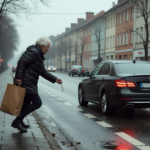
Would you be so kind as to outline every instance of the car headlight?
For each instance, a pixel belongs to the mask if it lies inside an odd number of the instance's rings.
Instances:
[[[53,68],[54,71],[56,68]]]

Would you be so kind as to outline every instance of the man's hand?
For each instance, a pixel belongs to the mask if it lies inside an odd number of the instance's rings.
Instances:
[[[15,83],[19,85],[19,87],[22,83],[22,80],[20,79],[15,79]]]
[[[64,82],[60,79],[56,79],[56,81],[58,84],[62,84]]]

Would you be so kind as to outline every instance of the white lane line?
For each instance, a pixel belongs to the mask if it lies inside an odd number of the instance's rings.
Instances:
[[[46,91],[48,90],[43,90]]]
[[[50,95],[54,97],[57,95]]]
[[[61,101],[64,99],[58,98],[57,99]]]
[[[114,133],[116,134],[130,143],[135,146],[145,146],[145,144],[141,142],[126,134],[122,132],[117,132],[119,133]],[[143,149],[142,148],[142,150],[143,150]]]
[[[90,114],[82,114],[89,118],[96,118],[96,117]]]
[[[75,109],[77,111],[84,111],[82,109],[78,108],[72,108]]]
[[[104,127],[112,127],[112,126],[108,124],[103,121],[96,121],[98,124]]]
[[[65,104],[70,106],[73,105],[67,102],[64,102]]]
[[[142,150],[150,150],[150,147],[148,146],[135,146]]]

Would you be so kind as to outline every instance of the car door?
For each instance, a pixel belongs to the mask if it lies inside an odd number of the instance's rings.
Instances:
[[[84,98],[91,101],[94,101],[94,90],[95,90],[93,86],[95,83],[95,77],[99,72],[103,65],[103,63],[102,63],[98,65],[92,72],[90,76],[91,77],[89,77],[85,79],[84,78],[83,86],[84,94]]]
[[[102,68],[99,72],[98,75],[95,76],[95,81],[93,87],[95,89],[94,92],[94,101],[96,102],[100,102],[100,90],[103,85],[104,85],[107,80],[110,73],[110,69],[111,65],[110,63],[105,63]]]

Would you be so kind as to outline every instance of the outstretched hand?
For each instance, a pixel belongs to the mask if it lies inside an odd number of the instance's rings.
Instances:
[[[58,84],[62,84],[64,82],[60,79],[56,79],[56,81]]]

